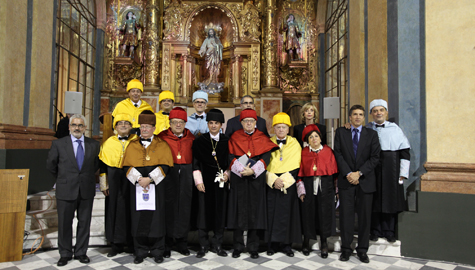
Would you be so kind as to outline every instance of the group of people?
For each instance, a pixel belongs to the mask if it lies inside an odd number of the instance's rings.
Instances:
[[[317,124],[318,111],[311,102],[302,107],[303,123],[293,127],[289,116],[282,112],[274,115],[272,125],[276,135],[269,137],[264,119],[257,116],[252,96],[244,96],[241,100],[241,114],[225,122],[224,114],[218,109],[206,110],[208,99],[206,92],[196,91],[192,99],[196,112],[189,117],[184,109],[175,106],[173,92],[163,90],[159,97],[160,112],[156,113],[141,97],[143,86],[139,80],[132,80],[127,86],[129,98],[119,103],[114,110],[113,128],[116,134],[105,141],[101,147],[98,142],[83,136],[87,123],[82,115],[71,115],[69,127],[71,135],[54,141],[48,156],[47,167],[57,177],[56,192],[59,225],[58,244],[61,257],[56,265],[64,266],[73,258],[88,264],[87,250],[95,180],[94,173],[100,168],[100,187],[106,198],[105,231],[111,249],[107,256],[112,257],[122,252],[135,252],[134,263],[139,264],[149,255],[158,263],[171,256],[172,249],[186,256],[190,255],[187,239],[190,230],[197,229],[200,247],[195,257],[201,258],[211,251],[220,256],[228,256],[222,246],[225,229],[233,231],[233,258],[238,258],[246,249],[252,259],[258,258],[259,241],[266,241],[268,256],[280,251],[293,258],[292,244],[302,244],[302,254],[307,256],[311,253],[310,240],[320,235],[320,252],[322,258],[328,258],[327,238],[335,233],[335,198],[337,193],[340,200],[340,225],[342,245],[341,261],[348,261],[352,251],[355,212],[358,217],[358,237],[357,256],[363,262],[369,262],[367,252],[370,241],[384,236],[391,242],[395,241],[394,227],[397,213],[404,210],[403,180],[409,176],[409,143],[397,124],[387,122],[387,103],[383,100],[374,100],[369,107],[374,120],[364,128],[364,108],[358,104],[352,107],[349,114],[350,124],[336,130],[333,150],[326,145],[326,130],[324,125]],[[77,210],[78,227],[76,246],[72,248],[72,221]],[[289,136],[291,126],[295,137]],[[246,244],[243,237],[246,230],[247,234]]]

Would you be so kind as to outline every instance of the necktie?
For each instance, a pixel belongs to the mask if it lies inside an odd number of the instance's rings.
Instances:
[[[376,124],[376,127],[379,127],[384,128],[385,125],[383,124],[380,125]]]
[[[77,164],[79,169],[80,170],[81,170],[84,160],[84,150],[82,146],[81,140],[79,140],[79,139],[75,141],[79,144],[78,145],[76,155]]]
[[[286,144],[286,139],[282,140],[277,139],[277,144],[283,143],[281,144]]]
[[[196,116],[196,119],[203,119],[203,118],[202,114],[201,116]]]
[[[135,107],[138,107],[138,104],[134,104]]]
[[[358,134],[359,130],[357,129],[353,129],[353,134],[354,132],[353,139],[353,150],[356,158],[357,149],[359,140],[358,139]]]
[[[140,140],[142,141],[151,142],[151,138],[147,139],[141,138]]]
[[[129,136],[121,137],[119,135],[118,139],[121,140],[128,140]]]

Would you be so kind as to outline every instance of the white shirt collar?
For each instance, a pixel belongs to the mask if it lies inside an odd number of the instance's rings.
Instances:
[[[219,141],[219,131],[216,136],[214,136],[210,133],[211,140],[212,139],[216,141]]]

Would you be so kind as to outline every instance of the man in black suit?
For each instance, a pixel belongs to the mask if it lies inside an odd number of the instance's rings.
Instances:
[[[59,260],[57,266],[64,266],[72,259],[72,255],[82,263],[89,263],[90,261],[86,254],[89,240],[92,209],[95,192],[95,173],[99,168],[99,161],[98,156],[100,148],[100,143],[83,135],[86,129],[85,117],[79,114],[71,115],[69,125],[70,135],[54,141],[48,155],[47,164],[47,168],[56,178],[56,192],[58,219],[58,245],[61,258]],[[76,243],[73,254],[72,239],[72,224],[76,210],[78,222],[77,227]]]
[[[376,190],[376,180],[374,170],[379,160],[380,152],[380,145],[378,135],[375,131],[362,126],[364,121],[364,108],[360,105],[353,105],[350,110],[350,116],[351,130],[341,127],[336,130],[334,145],[334,151],[339,171],[338,183],[340,202],[340,224],[342,244],[342,252],[340,258],[341,261],[348,261],[352,252],[351,245],[353,239],[355,211],[358,217],[358,238],[357,255],[360,260],[365,263],[369,263],[367,252],[369,245],[369,238],[371,222],[371,210],[373,194]]]
[[[226,124],[226,126],[225,135],[230,138],[232,134],[236,131],[240,129],[242,129],[242,125],[240,121],[240,115],[234,117],[229,119]],[[249,95],[246,95],[242,97],[241,102],[241,108],[242,110],[247,109],[251,109],[255,110],[254,98]],[[261,131],[268,137],[270,137],[267,130],[266,124],[266,120],[258,116],[258,119],[256,124],[256,128]]]

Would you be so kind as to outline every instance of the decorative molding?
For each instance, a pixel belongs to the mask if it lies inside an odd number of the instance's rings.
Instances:
[[[427,162],[424,166],[428,172],[421,176],[421,191],[428,192],[439,192],[452,193],[471,194],[475,194],[475,163],[449,163]]]
[[[0,124],[0,149],[49,149],[51,146],[51,141],[56,139],[54,136],[55,132],[50,129],[45,128],[33,127],[28,127],[17,125],[4,124]]]

